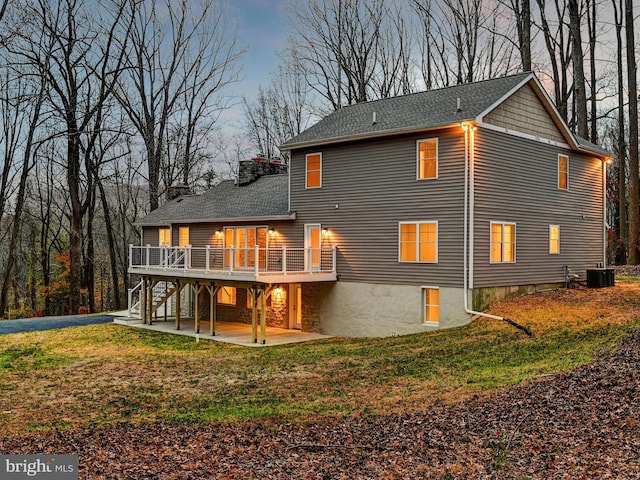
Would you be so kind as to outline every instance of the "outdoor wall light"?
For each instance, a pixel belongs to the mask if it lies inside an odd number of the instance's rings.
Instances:
[[[329,229],[327,227],[323,227],[322,230],[322,235],[326,236],[327,235],[329,234]]]
[[[222,233],[221,230],[215,230],[215,235],[217,236],[221,236]]]
[[[274,235],[276,232],[275,228],[269,228],[268,232],[270,236],[271,235]]]

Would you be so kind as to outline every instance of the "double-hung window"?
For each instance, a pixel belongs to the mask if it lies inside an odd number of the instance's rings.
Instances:
[[[435,179],[438,175],[438,138],[432,138],[430,139],[417,140],[417,179]]]
[[[516,235],[516,225],[513,223],[505,223],[491,222],[491,263],[515,263]]]
[[[568,176],[569,172],[569,156],[560,154],[558,156],[558,188],[564,190],[568,190],[569,182]]]
[[[424,221],[420,222],[401,222],[399,226],[399,261],[404,262],[427,263],[437,263],[438,259],[438,223],[435,221]]]
[[[549,254],[560,254],[560,225],[549,225]]]
[[[306,188],[320,188],[322,185],[322,153],[316,153],[312,154],[306,154],[305,177],[305,184]]]

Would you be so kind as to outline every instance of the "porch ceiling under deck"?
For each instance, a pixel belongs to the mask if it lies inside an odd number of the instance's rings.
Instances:
[[[242,272],[236,271],[230,273],[219,271],[211,271],[195,269],[170,269],[156,268],[130,267],[128,273],[163,279],[168,280],[181,278],[193,280],[212,280],[257,283],[271,284],[282,283],[305,283],[314,282],[337,281],[337,274],[332,272],[321,272],[291,273],[285,274],[278,272],[266,272],[257,274],[253,271]]]

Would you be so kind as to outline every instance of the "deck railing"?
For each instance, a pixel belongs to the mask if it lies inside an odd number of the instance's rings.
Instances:
[[[336,247],[324,248],[293,248],[285,246],[274,248],[262,248],[258,247],[248,248],[237,248],[231,247],[225,248],[208,246],[204,247],[188,247],[138,246],[130,245],[129,260],[129,267],[137,269],[159,269],[167,271],[178,270],[190,270],[219,273],[224,272],[231,274],[236,273],[248,273],[252,272],[256,275],[267,274],[336,273]]]

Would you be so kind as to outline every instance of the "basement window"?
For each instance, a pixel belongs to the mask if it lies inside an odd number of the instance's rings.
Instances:
[[[439,323],[440,306],[439,291],[439,287],[422,287],[423,317],[423,323],[430,325],[438,325]]]

